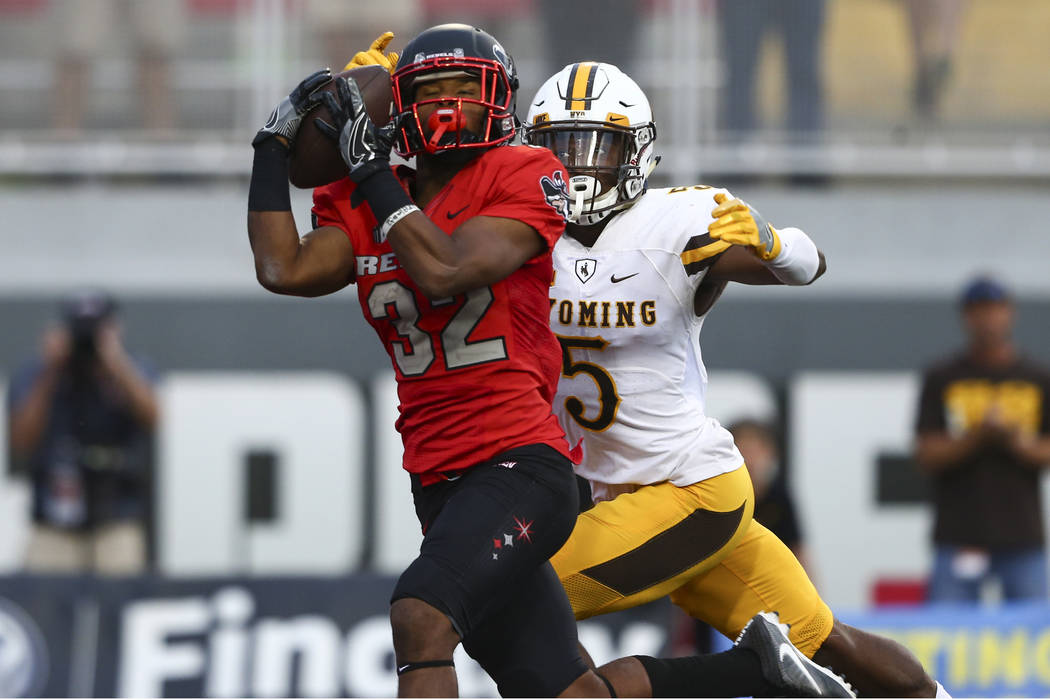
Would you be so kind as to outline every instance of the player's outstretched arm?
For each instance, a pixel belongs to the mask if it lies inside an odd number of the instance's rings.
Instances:
[[[255,152],[249,194],[247,227],[254,258],[257,278],[263,287],[276,293],[304,296],[317,296],[337,291],[353,280],[353,251],[349,240],[342,231],[333,227],[318,228],[300,239],[291,209],[288,187],[288,156],[302,118],[316,103],[309,98],[317,88],[330,80],[331,72],[325,69],[309,76],[275,107],[269,119],[252,141]]]
[[[705,281],[718,282],[734,282],[752,285],[782,285],[786,283],[778,278],[772,269],[745,248],[740,246],[732,246],[726,250],[712,266],[705,277]],[[823,275],[827,268],[825,256],[818,248],[817,252],[818,262],[817,271],[810,284]]]
[[[810,284],[822,275],[826,269],[825,257],[803,231],[792,228],[776,230],[751,206],[739,199],[730,199],[726,193],[717,193],[714,198],[718,205],[712,212],[713,221],[707,226],[711,237],[732,245],[712,267],[707,276],[720,281],[735,281],[750,284],[774,284],[803,285]]]

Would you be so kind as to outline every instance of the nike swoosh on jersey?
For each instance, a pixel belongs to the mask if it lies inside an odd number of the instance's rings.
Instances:
[[[627,280],[641,273],[632,273],[634,274],[624,276],[619,278],[614,274],[610,276],[610,282],[615,284]]]
[[[821,694],[821,687],[813,677],[803,663],[799,660],[795,654],[795,650],[789,643],[781,643],[779,650],[779,656],[782,663],[785,659],[785,657],[789,658],[799,669],[807,680],[813,687],[816,691],[818,695]]]
[[[451,220],[457,217],[465,211],[470,205],[468,204],[459,210],[455,212],[446,212],[446,217]]]

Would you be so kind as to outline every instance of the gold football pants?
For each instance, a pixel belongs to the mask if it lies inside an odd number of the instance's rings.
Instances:
[[[678,487],[668,482],[646,486],[599,503],[578,517],[574,531],[564,546],[551,560],[567,592],[577,619],[634,607],[670,594],[672,601],[692,617],[702,620],[734,640],[748,621],[759,611],[777,611],[782,621],[790,625],[790,640],[809,657],[813,655],[830,633],[834,618],[790,549],[762,525],[752,519],[754,495],[748,472],[743,467],[686,487]]]

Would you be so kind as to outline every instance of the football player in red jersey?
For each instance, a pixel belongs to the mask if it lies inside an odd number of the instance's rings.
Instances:
[[[260,284],[277,293],[317,297],[355,282],[365,318],[375,329],[393,361],[400,400],[398,423],[424,538],[419,557],[403,572],[392,595],[391,618],[400,696],[454,696],[457,690],[452,655],[458,642],[492,676],[504,696],[593,696],[649,694],[652,688],[644,667],[634,658],[621,659],[591,671],[581,656],[571,606],[548,560],[569,537],[579,508],[568,443],[550,408],[560,371],[561,349],[548,324],[548,292],[553,273],[551,249],[563,231],[568,208],[564,168],[546,149],[506,145],[515,133],[514,101],[517,79],[511,58],[489,34],[464,25],[444,25],[424,31],[406,46],[393,74],[395,120],[381,129],[370,122],[355,82],[337,78],[337,96],[315,90],[332,77],[326,69],[307,78],[280,104],[257,135],[249,201],[248,229]],[[334,120],[319,127],[337,141],[350,177],[314,191],[314,230],[300,238],[289,207],[287,154],[303,115],[323,100]],[[759,679],[757,669],[731,652],[697,662],[680,675],[684,684],[701,692],[714,667],[744,681],[740,692],[782,693],[786,686]],[[389,153],[394,143],[401,156],[416,156],[417,171],[390,168]]]
[[[327,69],[308,77],[279,105],[254,140],[255,154],[249,197],[248,229],[260,284],[274,292],[312,297],[333,292],[355,281],[362,310],[394,362],[400,402],[398,423],[424,539],[419,556],[399,578],[392,597],[391,616],[400,696],[452,696],[457,693],[452,654],[458,642],[494,677],[504,695],[605,695],[607,686],[584,664],[577,649],[575,623],[566,596],[547,560],[568,537],[575,519],[578,498],[568,444],[550,408],[560,367],[560,349],[547,321],[547,294],[552,275],[551,249],[563,230],[567,208],[563,167],[548,150],[506,145],[515,133],[514,100],[518,80],[510,57],[492,36],[465,25],[444,25],[426,30],[407,45],[393,78],[396,118],[379,129],[368,118],[356,83],[339,79],[336,97],[315,90],[331,78]],[[314,191],[315,228],[300,239],[289,207],[287,154],[303,115],[324,98],[334,120],[321,128],[338,141],[350,177]],[[394,143],[402,156],[416,156],[417,170],[391,168],[388,155]]]

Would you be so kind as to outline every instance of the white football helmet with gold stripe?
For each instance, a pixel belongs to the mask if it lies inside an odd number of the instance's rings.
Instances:
[[[659,159],[652,153],[656,134],[649,101],[635,82],[614,65],[595,62],[581,62],[568,65],[545,82],[531,102],[522,137],[524,142],[549,149],[564,163],[569,175],[570,221],[587,226],[598,223],[614,211],[629,206],[645,191],[646,181]]]

